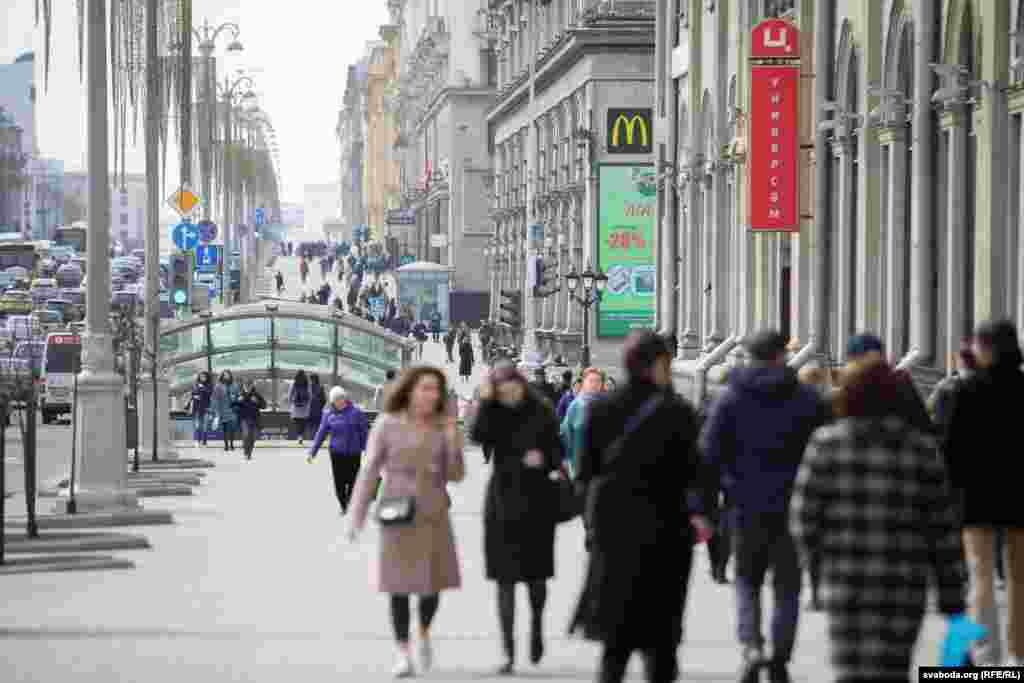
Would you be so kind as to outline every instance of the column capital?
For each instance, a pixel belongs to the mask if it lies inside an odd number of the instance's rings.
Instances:
[[[907,137],[907,126],[902,123],[897,123],[878,128],[878,142],[883,145],[893,144],[891,143],[905,141]]]
[[[965,103],[958,101],[945,101],[939,107],[939,124],[942,129],[948,129],[965,125],[965,117],[967,114],[967,108]]]

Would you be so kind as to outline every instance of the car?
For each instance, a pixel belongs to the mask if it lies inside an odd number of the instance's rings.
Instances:
[[[26,361],[31,369],[33,377],[38,379],[41,375],[43,360],[45,353],[45,341],[32,340],[28,341],[18,342],[13,353],[13,358],[17,360]]]
[[[52,311],[56,312],[60,315],[62,324],[77,318],[77,311],[75,306],[69,301],[62,299],[52,299],[46,302],[46,309]]]
[[[81,269],[74,265],[70,264],[59,266],[55,278],[60,288],[71,288],[80,286],[83,279],[83,273]]]
[[[26,315],[32,312],[33,306],[32,297],[28,292],[15,290],[9,290],[0,297],[0,314],[22,314]]]
[[[38,278],[31,283],[30,291],[33,301],[37,303],[41,303],[51,298],[57,298],[59,289],[57,281],[52,278]]]
[[[33,328],[40,328],[43,332],[47,332],[64,327],[64,317],[62,311],[46,308],[44,309],[37,309],[30,314],[30,322]]]
[[[127,307],[135,305],[139,302],[139,296],[133,291],[120,290],[112,293],[111,303],[111,307]]]

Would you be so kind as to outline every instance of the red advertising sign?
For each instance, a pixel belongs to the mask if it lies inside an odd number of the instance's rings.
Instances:
[[[749,159],[750,225],[752,230],[798,232],[800,227],[798,194],[799,168],[799,122],[798,118],[799,66],[766,66],[756,65],[752,67]]]
[[[799,34],[798,29],[789,22],[779,19],[768,19],[758,24],[753,30],[751,45],[751,59],[798,59],[800,55]]]

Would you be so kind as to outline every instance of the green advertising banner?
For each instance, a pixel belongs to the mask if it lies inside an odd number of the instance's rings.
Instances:
[[[600,201],[598,228],[598,265],[609,278],[599,306],[597,336],[606,338],[625,337],[634,329],[654,327],[656,274],[655,255],[656,174],[653,165],[632,166],[601,166],[599,179]]]

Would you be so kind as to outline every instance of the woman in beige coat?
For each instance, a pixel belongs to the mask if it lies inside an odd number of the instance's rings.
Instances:
[[[385,414],[376,420],[369,438],[366,464],[361,468],[354,492],[350,540],[364,527],[378,478],[385,478],[380,501],[410,498],[414,499],[414,514],[409,522],[382,526],[379,554],[374,580],[377,590],[390,594],[391,615],[399,656],[393,673],[400,678],[414,675],[410,647],[410,594],[419,595],[419,655],[422,669],[430,669],[434,657],[428,630],[439,606],[439,591],[461,587],[460,573],[449,509],[450,503],[445,484],[461,481],[465,473],[461,434],[457,431],[455,418],[447,416],[447,391],[445,375],[435,367],[418,367],[407,370],[387,396]]]

